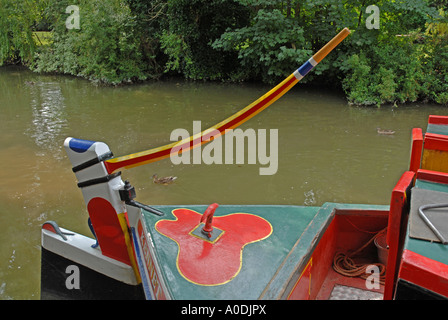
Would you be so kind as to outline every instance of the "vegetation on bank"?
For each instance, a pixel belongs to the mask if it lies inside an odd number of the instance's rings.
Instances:
[[[175,75],[194,80],[244,81],[253,80],[274,84],[286,77],[343,28],[347,27],[353,32],[344,42],[301,81],[318,85],[335,87],[344,91],[350,103],[365,105],[425,101],[448,105],[448,0],[381,0],[377,1],[359,0],[106,0],[0,0],[0,64],[21,63],[38,72],[53,72],[79,76],[103,83],[114,84],[126,83]],[[75,4],[79,9],[79,28],[68,28],[66,24],[72,13],[66,8]],[[374,4],[379,10],[378,28],[369,28],[374,14],[366,8]]]

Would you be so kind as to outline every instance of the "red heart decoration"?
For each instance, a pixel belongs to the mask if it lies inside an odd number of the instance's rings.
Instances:
[[[162,234],[176,242],[178,246],[177,267],[182,276],[189,281],[201,285],[218,285],[227,283],[237,276],[242,266],[243,250],[245,245],[268,238],[273,230],[271,224],[261,217],[247,213],[234,213],[227,215],[213,217],[213,227],[224,231],[213,243],[190,233],[198,226],[202,214],[189,209],[175,209],[172,214],[178,219],[174,220],[161,220],[156,223],[156,230]]]

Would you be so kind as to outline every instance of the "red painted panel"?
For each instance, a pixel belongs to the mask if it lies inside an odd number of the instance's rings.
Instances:
[[[131,263],[127,249],[123,232],[118,219],[117,213],[111,204],[107,200],[97,197],[90,200],[87,206],[89,214],[102,254],[109,257],[130,265]]]
[[[388,225],[387,238],[387,244],[389,248],[388,257],[388,262],[386,272],[386,277],[384,295],[384,300],[390,300],[393,298],[397,277],[401,252],[403,246],[407,221],[408,199],[407,194],[413,182],[415,174],[411,171],[406,171],[401,177],[394,188],[392,192]]]
[[[324,234],[315,249],[312,258],[313,265],[312,268],[312,273],[311,277],[312,279],[310,291],[310,299],[313,300],[315,299],[322,289],[322,285],[326,279],[328,271],[332,264],[336,249],[336,243],[337,233],[336,225],[337,227],[336,219],[333,219],[329,226],[326,230]]]
[[[336,234],[337,232],[336,241],[336,251],[344,252],[357,250],[367,242],[372,239],[373,236],[382,230],[387,226],[388,213],[385,211],[377,211],[373,210],[369,211],[358,211],[350,210],[346,212],[342,211],[343,212],[338,211],[336,214]],[[363,251],[367,256],[371,254],[376,255],[376,250],[374,246],[370,246]]]
[[[408,281],[444,296],[448,297],[448,267],[447,265],[416,253],[409,250],[404,250],[402,264],[399,275],[400,278]]]

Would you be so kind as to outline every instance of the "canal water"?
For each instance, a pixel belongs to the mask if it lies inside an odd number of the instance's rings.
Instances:
[[[225,119],[269,91],[270,86],[250,84],[196,83],[181,81],[164,81],[112,88],[97,86],[85,80],[65,76],[39,75],[18,67],[2,67],[0,71],[0,242],[0,299],[40,299],[40,227],[46,220],[54,220],[62,227],[91,236],[87,223],[88,217],[83,199],[63,146],[66,137],[102,141],[108,144],[116,157],[171,143],[170,135],[173,130],[181,128],[193,133],[193,121],[201,121],[202,129],[207,128]],[[122,177],[129,180],[136,188],[138,201],[149,204],[277,204],[319,206],[326,202],[388,204],[391,190],[409,162],[411,128],[416,127],[426,128],[428,114],[448,114],[447,110],[441,106],[414,104],[400,107],[362,108],[347,105],[343,95],[323,90],[305,88],[299,84],[267,109],[241,126],[243,130],[253,129],[278,130],[278,171],[273,175],[259,175],[261,163],[223,164],[186,164],[174,165],[169,159],[123,171]],[[179,177],[172,185],[153,184],[152,174]],[[386,136],[377,134],[377,127],[395,131],[394,135]]]

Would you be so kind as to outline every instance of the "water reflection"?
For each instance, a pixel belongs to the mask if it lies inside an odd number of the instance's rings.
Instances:
[[[40,151],[38,155],[45,151],[51,152],[60,149],[60,139],[62,130],[67,127],[67,116],[65,112],[65,99],[63,95],[60,83],[39,81],[40,82],[28,82],[29,90],[29,94],[31,98],[30,105],[32,109],[32,115],[31,128],[27,130],[29,134],[34,140],[36,145]],[[54,155],[59,155],[59,152],[55,152]]]

